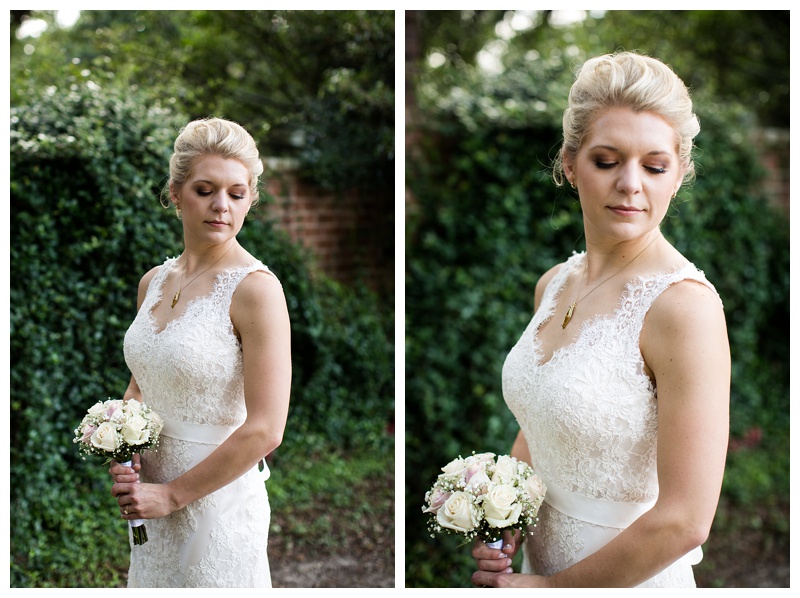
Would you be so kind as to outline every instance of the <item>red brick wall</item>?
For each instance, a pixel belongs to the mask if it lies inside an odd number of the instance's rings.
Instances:
[[[394,293],[394,207],[393,190],[375,193],[354,190],[339,193],[324,191],[300,179],[290,165],[276,161],[268,161],[264,176],[266,192],[271,196],[262,209],[294,240],[309,248],[314,258],[314,269],[346,284],[362,281],[378,293]]]
[[[758,129],[753,135],[755,144],[761,157],[761,161],[767,172],[765,179],[761,182],[762,188],[772,204],[786,211],[788,216],[790,205],[790,195],[789,191],[790,177],[789,162],[790,138],[788,130],[780,129]]]

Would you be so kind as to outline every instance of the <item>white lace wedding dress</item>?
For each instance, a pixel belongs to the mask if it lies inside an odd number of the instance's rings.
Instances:
[[[559,350],[544,364],[537,329],[554,314],[557,297],[572,269],[582,267],[585,254],[574,254],[559,270],[545,289],[539,308],[503,365],[503,396],[515,416],[528,443],[534,469],[549,487],[538,525],[524,541],[523,573],[552,575],[595,553],[653,505],[659,492],[656,468],[657,406],[656,390],[645,372],[638,341],[645,316],[658,295],[675,282],[691,279],[715,289],[691,263],[676,271],[650,277],[639,277],[628,283],[613,315],[591,318],[582,324],[575,342]],[[639,587],[695,587],[692,566],[703,558],[699,546]]]
[[[245,420],[242,353],[230,319],[229,310],[232,297],[238,283],[255,270],[270,271],[262,264],[227,270],[218,274],[211,294],[188,301],[183,314],[159,332],[151,311],[161,299],[164,279],[176,260],[169,258],[153,277],[140,310],[125,336],[124,351],[126,362],[142,392],[142,400],[163,417],[165,424],[158,449],[142,454],[141,481],[161,483],[171,481],[207,457]],[[163,518],[145,520],[149,542],[132,548],[128,587],[267,587],[271,585],[267,551],[270,510],[265,484],[269,471],[265,464],[262,472],[256,467],[228,485]]]

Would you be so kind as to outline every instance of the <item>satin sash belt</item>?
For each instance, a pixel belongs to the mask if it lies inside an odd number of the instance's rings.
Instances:
[[[170,437],[181,440],[206,444],[220,444],[226,440],[239,426],[223,426],[200,424],[178,420],[169,419],[165,419],[163,428],[161,434]]]
[[[218,445],[223,443],[239,426],[221,426],[204,424],[200,424],[178,420],[166,419],[161,432],[162,435],[181,440],[206,444],[211,444]],[[262,459],[257,466],[259,475],[264,482],[270,477],[270,471],[265,459]]]
[[[655,501],[641,503],[631,502],[621,502],[599,499],[562,489],[543,479],[547,488],[544,500],[553,508],[571,517],[591,523],[607,527],[626,528],[643,514],[651,509],[654,505]]]
[[[634,502],[620,502],[595,498],[559,488],[542,478],[547,488],[544,502],[548,503],[551,507],[572,518],[603,526],[622,529],[626,528],[655,505],[655,500],[640,503]],[[702,550],[699,546],[680,558],[693,565],[699,563],[703,556]]]

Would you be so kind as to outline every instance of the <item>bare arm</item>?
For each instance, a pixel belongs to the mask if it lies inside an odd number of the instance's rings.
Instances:
[[[289,317],[281,286],[275,278],[265,273],[256,273],[249,276],[238,285],[231,307],[231,320],[241,339],[244,371],[244,387],[247,416],[245,421],[234,433],[203,461],[168,484],[117,484],[111,493],[122,494],[119,499],[121,506],[132,506],[130,518],[154,518],[164,516],[230,483],[242,475],[281,443],[288,412],[291,378],[291,357]]]
[[[674,285],[659,297],[647,317],[641,339],[641,350],[648,368],[658,383],[658,465],[659,497],[654,507],[596,553],[549,578],[531,576],[476,573],[483,585],[558,587],[630,587],[642,583],[703,542],[707,537],[715,513],[720,491],[727,447],[730,371],[730,357],[724,316],[718,298],[707,288],[695,283],[688,282]]]

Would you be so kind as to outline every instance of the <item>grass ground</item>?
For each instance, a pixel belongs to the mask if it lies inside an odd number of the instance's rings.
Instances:
[[[275,468],[270,488],[275,487],[270,496],[273,513],[268,551],[274,587],[394,587],[395,575],[395,483],[393,450],[384,454],[372,452],[346,456],[326,454],[305,461],[303,466],[284,464]]]

